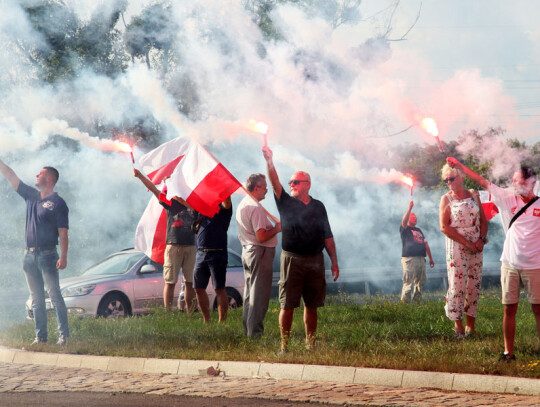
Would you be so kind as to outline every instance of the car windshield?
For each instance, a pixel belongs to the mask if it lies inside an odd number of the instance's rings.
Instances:
[[[230,252],[228,254],[228,267],[242,267],[242,262],[241,258],[234,254]]]
[[[134,264],[138,262],[144,255],[142,252],[127,252],[125,253],[118,253],[108,257],[102,261],[92,266],[83,273],[83,275],[99,275],[122,274],[126,272],[132,268]]]

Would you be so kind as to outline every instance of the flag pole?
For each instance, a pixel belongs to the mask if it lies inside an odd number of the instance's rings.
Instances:
[[[243,191],[253,199],[263,210],[270,219],[276,223],[280,223],[280,220],[273,215],[256,199],[253,196],[242,183],[238,181],[238,180],[233,174],[229,172],[234,179],[239,183]],[[206,149],[207,148],[195,140],[192,142],[198,143],[201,148],[205,150],[208,155],[218,164],[221,164],[219,160],[217,160],[215,156]]]

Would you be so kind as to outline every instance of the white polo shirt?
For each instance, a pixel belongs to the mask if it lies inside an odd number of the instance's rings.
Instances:
[[[506,235],[502,254],[500,260],[513,268],[526,270],[533,269],[540,269],[540,199],[533,204],[515,221],[510,229],[508,229],[509,222],[518,211],[526,205],[520,197],[515,195],[511,188],[504,189],[490,183],[488,189],[492,196],[492,201],[498,206],[502,219],[503,225]]]
[[[262,243],[260,243],[256,236],[256,231],[260,229],[270,230],[273,226],[262,207],[253,199],[248,194],[240,203],[236,212],[236,219],[238,224],[239,238],[242,246],[253,245],[270,247],[274,247],[278,244],[277,235]]]

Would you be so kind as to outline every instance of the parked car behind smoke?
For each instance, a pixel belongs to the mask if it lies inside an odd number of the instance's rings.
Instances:
[[[80,276],[60,280],[60,287],[69,313],[82,316],[91,316],[113,318],[145,313],[152,307],[163,307],[163,290],[164,286],[163,271],[163,266],[153,261],[140,251],[133,249],[127,249],[110,255],[89,268]],[[243,301],[244,281],[243,270],[240,255],[229,249],[226,282],[226,288],[230,309],[242,306]],[[217,309],[217,299],[210,279],[208,291],[210,303]],[[29,319],[33,319],[33,312],[31,306],[31,298],[26,301],[26,312]],[[177,302],[181,286],[180,281],[175,287],[174,300],[173,304]],[[46,297],[46,306],[48,310],[53,309],[50,299]]]

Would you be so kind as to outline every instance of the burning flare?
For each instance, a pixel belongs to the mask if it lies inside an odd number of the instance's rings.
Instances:
[[[422,126],[427,132],[435,137],[438,137],[439,133],[437,125],[434,119],[427,117],[429,118],[426,118],[422,119],[421,124]]]
[[[402,182],[411,187],[413,187],[413,180],[412,178],[407,176],[403,176],[401,180]]]
[[[413,177],[405,176],[406,175],[402,176],[401,181],[402,182],[410,187],[411,199],[412,199],[414,183]]]
[[[130,144],[126,142],[115,140],[113,145],[112,145],[115,150],[123,152],[130,153],[132,152],[132,148]]]
[[[436,123],[434,119],[427,117],[423,119],[422,118],[421,123],[422,127],[430,134],[434,136],[435,137],[438,144],[439,149],[441,153],[445,153],[441,142],[438,136],[439,134],[438,128]]]
[[[269,126],[266,123],[252,119],[250,119],[249,122],[250,129],[254,131],[263,135],[264,139],[264,145],[266,148],[267,144],[267,134]]]

